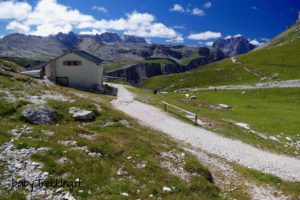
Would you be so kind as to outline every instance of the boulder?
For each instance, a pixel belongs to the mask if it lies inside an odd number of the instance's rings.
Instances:
[[[30,122],[34,124],[46,124],[51,123],[55,121],[57,116],[55,110],[49,107],[43,106],[39,106],[41,107],[30,107],[26,109],[22,112],[22,116]]]
[[[225,104],[219,104],[220,107],[224,109],[231,109],[231,107]]]
[[[197,98],[197,96],[192,96],[191,95],[190,100],[196,100]]]
[[[93,121],[95,118],[95,116],[93,112],[91,111],[81,109],[79,108],[73,107],[69,109],[69,113],[71,114],[74,119],[81,121]]]

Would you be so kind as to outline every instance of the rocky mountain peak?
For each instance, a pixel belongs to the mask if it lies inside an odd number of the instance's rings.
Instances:
[[[63,43],[68,46],[75,47],[79,40],[79,36],[76,33],[72,32],[67,33],[67,34],[61,32],[54,36],[54,37],[59,40]]]
[[[114,33],[107,32],[103,33],[99,35],[97,34],[95,37],[96,40],[100,42],[113,43],[122,42],[122,41],[119,35],[115,33]]]
[[[122,38],[125,43],[147,43],[145,39],[145,38],[135,36],[127,35],[123,35],[123,36]]]
[[[230,57],[246,53],[256,48],[256,46],[250,43],[248,39],[244,36],[236,36],[238,37],[223,38],[216,40],[213,45],[213,48],[219,49],[219,50],[223,51],[224,54]]]

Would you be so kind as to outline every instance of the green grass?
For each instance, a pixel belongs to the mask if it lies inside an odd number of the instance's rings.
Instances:
[[[41,64],[43,61],[28,59],[24,58],[12,57],[1,57],[0,59],[3,59],[9,61],[9,62],[17,64],[17,65],[22,67],[24,68],[29,65],[31,66],[29,67],[35,67]]]
[[[122,69],[127,66],[128,67],[134,65],[138,63],[138,61],[132,60],[115,60],[113,61],[104,63],[103,65],[104,67],[104,71],[106,72],[110,72]]]
[[[0,58],[0,66],[4,66],[8,68],[10,71],[17,72],[23,69],[17,64],[6,59]]]
[[[15,104],[11,103],[8,102],[2,99],[0,99],[0,117],[5,117],[3,116],[8,115],[14,113],[16,110],[16,108]]]
[[[298,120],[300,117],[300,88],[275,88],[273,89],[247,90],[245,94],[241,94],[243,90],[231,90],[203,91],[189,94],[197,97],[196,100],[187,101],[184,93],[175,93],[171,92],[166,94],[153,95],[151,91],[138,89],[132,89],[135,93],[139,94],[137,99],[149,103],[162,108],[163,106],[159,101],[165,101],[192,112],[197,113],[200,119],[212,124],[212,127],[206,127],[209,129],[229,137],[238,139],[258,147],[294,156],[300,153],[295,146],[289,146],[285,137],[290,137],[294,143],[300,141],[299,126]],[[266,137],[280,135],[280,142],[276,142],[269,139],[264,139],[258,134],[250,133],[234,124],[234,122],[241,122],[249,124],[253,130],[264,135]],[[219,104],[225,104],[230,105],[232,109],[219,110],[211,108]],[[171,109],[170,112],[183,116],[182,113],[177,113]]]
[[[282,191],[284,194],[288,196],[292,196],[292,200],[298,200],[300,195],[300,182],[291,182],[285,181],[271,174],[266,174],[256,170],[238,166],[236,164],[235,169],[238,170],[245,177],[259,185],[268,185],[272,186],[278,190]]]
[[[44,163],[42,170],[50,173],[50,178],[59,178],[66,174],[70,175],[64,180],[73,180],[79,177],[82,181],[81,193],[78,188],[70,192],[79,199],[125,199],[119,193],[126,192],[130,194],[129,199],[147,199],[151,193],[156,198],[160,197],[164,199],[221,199],[220,192],[212,181],[210,172],[191,155],[187,154],[185,168],[194,174],[192,179],[188,182],[182,180],[178,177],[169,174],[166,169],[161,168],[160,163],[163,159],[160,155],[162,151],[170,151],[174,149],[180,152],[184,152],[175,143],[162,134],[141,126],[137,122],[112,108],[109,102],[113,97],[83,92],[72,89],[50,86],[45,86],[33,81],[29,81],[14,74],[10,76],[2,76],[0,73],[1,87],[8,89],[17,96],[25,87],[29,94],[39,94],[46,90],[50,90],[62,93],[76,100],[75,102],[64,102],[49,100],[47,104],[56,110],[59,117],[55,123],[47,125],[37,125],[27,124],[20,116],[20,112],[25,109],[27,102],[16,102],[11,110],[3,99],[0,105],[6,109],[1,110],[6,113],[0,120],[0,144],[9,141],[13,135],[7,133],[13,129],[20,129],[25,123],[33,128],[32,133],[24,133],[19,139],[14,141],[17,148],[42,147],[51,148],[46,154],[41,153],[32,155],[32,160]],[[98,112],[96,104],[102,108],[96,116],[95,122],[84,124],[71,118],[67,109],[74,106]],[[91,151],[101,153],[103,157],[95,158],[77,150],[73,150],[71,146],[65,146],[57,142],[67,140],[76,141],[79,147],[85,146]],[[24,199],[23,190],[12,193],[7,190],[1,190],[1,199]],[[131,176],[118,176],[117,171],[121,168]],[[61,157],[65,157],[70,161],[64,164],[56,163]],[[176,188],[169,193],[161,191],[164,186]],[[79,135],[83,133],[93,135],[93,139],[89,140]],[[55,135],[49,136],[42,134],[42,130],[52,131]],[[136,168],[137,163],[147,163],[146,168]],[[130,127],[123,125],[119,120],[128,120]],[[3,163],[0,163],[0,171],[3,171]],[[127,159],[130,155],[132,159]]]
[[[192,54],[192,55],[185,57],[182,59],[181,59],[179,63],[184,66],[188,66],[188,65],[192,60],[203,57],[203,56],[198,55],[200,54]]]
[[[233,84],[250,84],[260,82],[279,80],[300,79],[300,39],[294,36],[299,34],[300,23],[296,27],[289,31],[278,39],[274,39],[269,46],[248,53],[237,57],[237,63],[232,63],[231,59],[224,60],[201,67],[184,73],[152,77],[140,85],[145,88],[154,89],[158,88],[171,90],[183,88],[203,87]],[[278,45],[285,41],[289,41],[287,44],[279,46]],[[267,77],[267,79],[263,81],[260,80],[265,77]]]
[[[170,60],[166,59],[146,59],[148,60],[144,60],[138,63],[145,64],[149,64],[147,63],[151,64],[155,64],[153,63],[165,65],[168,64],[172,64],[172,62]]]
[[[160,64],[164,65],[168,64],[172,64],[172,62],[171,61],[167,59],[162,58],[160,59],[148,59],[140,61],[130,60],[121,60],[110,62],[104,64],[104,71],[106,72],[110,72],[115,71],[138,64]]]

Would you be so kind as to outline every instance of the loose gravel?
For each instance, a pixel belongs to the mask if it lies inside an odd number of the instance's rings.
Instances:
[[[134,100],[134,96],[122,85],[115,84],[114,87],[118,87],[118,98],[112,101],[113,106],[134,118],[138,119],[140,123],[165,133],[177,140],[187,143],[196,148],[200,148],[210,153],[218,156],[224,158],[229,161],[235,162],[243,166],[261,171],[265,173],[269,173],[277,176],[285,180],[296,181],[300,181],[300,160],[295,158],[277,154],[261,150],[237,140],[227,138],[207,130],[183,122],[175,118],[158,108]]]

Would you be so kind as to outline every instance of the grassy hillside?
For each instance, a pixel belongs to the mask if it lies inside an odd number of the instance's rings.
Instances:
[[[150,197],[166,199],[221,199],[219,190],[214,185],[209,171],[192,156],[184,151],[162,134],[140,126],[137,122],[112,108],[109,102],[112,97],[84,92],[71,89],[41,84],[35,80],[12,73],[0,71],[0,144],[3,148],[7,143],[15,145],[16,151],[32,148],[46,148],[46,152],[36,152],[22,162],[28,162],[28,159],[40,163],[41,168],[34,168],[33,171],[39,170],[49,173],[47,180],[62,178],[69,182],[79,177],[82,181],[81,187],[72,190],[68,187],[63,188],[77,198],[82,199],[146,199]],[[32,125],[22,118],[21,113],[27,106],[38,106],[35,101],[43,99],[43,95],[48,95],[48,99],[44,99],[47,106],[51,106],[58,113],[58,118],[54,123],[47,125]],[[85,123],[74,120],[67,111],[71,107],[77,107],[93,111],[96,115],[96,121],[89,123]],[[0,187],[1,199],[24,199],[29,190],[19,188],[13,191],[11,187]],[[187,181],[177,176],[170,174],[169,170],[161,166],[161,162],[167,162],[176,169],[180,167],[191,176]],[[6,160],[1,160],[0,165],[0,181],[11,178],[4,172],[8,170]],[[23,133],[18,137],[10,133],[14,129]],[[100,154],[100,157],[92,157],[84,151]],[[67,97],[66,101],[54,99],[58,96]],[[174,154],[176,159],[172,159],[164,154]],[[171,191],[164,191],[163,187],[171,188]],[[56,193],[57,188],[48,188]],[[22,131],[22,127],[26,127],[26,132]],[[12,160],[16,159],[16,155]]]
[[[110,62],[104,63],[104,71],[106,72],[110,72],[122,69],[124,69],[137,64],[146,64],[151,63],[149,64],[156,63],[163,65],[169,64],[173,63],[171,61],[167,59],[162,58],[160,59],[148,59],[140,61],[130,60],[122,60]]]
[[[9,61],[18,65],[24,68],[28,66],[33,67],[34,67],[38,66],[44,62],[46,61],[43,61],[35,60],[23,58],[13,57],[1,57],[0,59],[3,59]]]
[[[201,92],[190,93],[190,97],[195,95],[196,99],[187,99],[184,93],[169,92],[153,95],[152,91],[138,88],[129,89],[136,94],[136,99],[143,102],[154,105],[161,109],[165,109],[161,101],[165,101],[184,109],[197,114],[198,118],[205,123],[202,127],[224,136],[242,141],[255,147],[261,149],[300,158],[300,138],[298,120],[300,116],[300,88],[278,88],[258,90],[247,90],[246,92],[239,90],[199,91]],[[300,182],[286,182],[277,177],[239,166],[235,169],[259,184],[273,185],[287,194],[292,196],[292,199],[298,199],[300,194]],[[188,119],[184,113],[170,107],[168,107],[168,113],[185,122],[195,125],[192,119]],[[220,107],[219,104],[226,104],[232,108],[227,109]],[[241,124],[249,126],[249,130],[243,126],[238,126]]]
[[[165,101],[184,109],[197,114],[199,118],[207,124],[211,124],[207,128],[228,137],[235,138],[262,149],[272,150],[281,153],[300,157],[300,147],[297,142],[300,142],[299,125],[297,121],[300,117],[300,88],[274,88],[272,89],[249,90],[242,94],[243,90],[233,90],[203,91],[197,92],[189,94],[198,97],[194,100],[190,100],[185,97],[185,93],[180,93],[170,92],[157,95],[153,95],[151,91],[140,89],[133,90],[140,95],[139,100],[145,101],[156,106],[163,107],[161,101]],[[253,132],[236,125],[236,123],[244,123],[248,124]],[[182,119],[186,119],[184,113],[179,113],[175,110],[171,109],[170,111]],[[218,104],[224,104],[229,105],[232,109],[222,109]],[[273,137],[278,137],[278,141],[270,139]]]
[[[214,86],[232,84],[242,84],[262,82],[277,80],[300,79],[300,22],[279,36],[275,38],[263,47],[249,53],[237,57],[237,61],[235,63],[230,59],[228,59],[201,67],[194,70],[179,74],[164,76],[158,76],[147,80],[140,85],[143,87],[152,89],[156,88],[173,89],[192,87],[199,87]]]
[[[23,69],[21,68],[23,67],[19,67],[21,66],[13,62],[6,59],[0,58],[0,69],[3,68],[4,68],[4,70],[10,71],[17,72]]]

